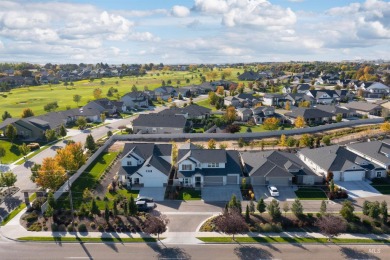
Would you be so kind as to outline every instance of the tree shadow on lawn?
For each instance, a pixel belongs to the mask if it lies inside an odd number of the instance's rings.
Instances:
[[[20,156],[21,154],[21,153],[18,146],[14,144],[12,144],[12,146],[10,148],[10,152],[16,155],[16,156]]]
[[[239,259],[246,259],[250,260],[255,259],[272,259],[273,257],[272,253],[264,249],[255,247],[253,246],[249,246],[243,245],[245,246],[239,246],[234,249],[234,253],[236,254]]]
[[[350,259],[380,259],[380,258],[374,255],[355,248],[342,247],[340,250],[340,251],[345,258]]]

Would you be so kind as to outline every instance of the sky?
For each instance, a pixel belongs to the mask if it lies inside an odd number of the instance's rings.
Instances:
[[[378,0],[110,0],[59,0],[55,1],[43,0],[0,0],[0,62],[69,63],[98,63],[120,64],[143,63],[186,64],[235,63],[290,61],[334,61],[364,59],[381,59],[390,60],[390,1]]]

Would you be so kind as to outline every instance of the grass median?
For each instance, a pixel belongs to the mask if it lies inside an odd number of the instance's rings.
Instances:
[[[289,237],[235,237],[235,241],[232,240],[232,237],[198,237],[196,238],[206,243],[237,243],[235,242],[244,243],[325,243],[323,244],[329,243],[327,238],[311,238]],[[334,238],[331,242],[338,244],[353,244],[357,243],[370,244],[389,244],[390,242],[389,240],[381,239],[361,239],[355,238],[357,239],[341,238]]]
[[[95,243],[106,243],[110,242],[115,243],[142,243],[157,242],[157,239],[153,238],[131,238],[109,237],[99,238],[79,237],[21,237],[16,240],[23,241],[48,242],[74,242]]]

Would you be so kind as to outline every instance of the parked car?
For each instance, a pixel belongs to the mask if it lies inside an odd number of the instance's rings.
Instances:
[[[136,202],[136,203],[138,211],[141,212],[147,212],[152,210],[158,206],[153,202],[139,201]]]
[[[280,196],[279,195],[279,192],[275,186],[268,186],[268,190],[269,190],[271,196],[276,197]]]
[[[142,197],[138,197],[136,200],[137,202],[140,201],[150,202],[154,202],[153,198],[149,197],[141,196]]]

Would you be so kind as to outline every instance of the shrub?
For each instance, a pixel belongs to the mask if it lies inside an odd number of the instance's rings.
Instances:
[[[70,232],[74,232],[75,231],[73,226],[71,225],[73,224],[69,224],[67,227],[67,231]]]
[[[104,232],[104,230],[103,226],[99,224],[98,227],[98,231],[100,232]],[[91,222],[91,224],[92,224],[92,223]]]
[[[56,223],[52,223],[51,225],[51,229],[53,232],[57,232],[59,229],[58,230],[58,225]]]
[[[381,227],[381,223],[378,221],[376,220],[371,223],[376,227]]]
[[[363,219],[362,224],[368,227],[372,226],[371,225],[371,221],[367,219]]]
[[[81,232],[87,232],[88,231],[86,225],[84,224],[80,224],[78,227],[78,231]]]
[[[91,222],[90,225],[91,228],[94,229],[96,228],[96,224],[93,222]]]
[[[322,216],[321,213],[316,213],[316,217],[319,218]]]
[[[33,223],[32,225],[28,227],[28,231],[35,231],[37,232],[42,231],[42,224],[38,222],[37,223]]]
[[[313,218],[313,213],[307,213],[307,217],[309,218]]]
[[[23,219],[30,223],[33,222],[34,222],[38,219],[38,215],[34,212],[30,213],[24,216]]]
[[[62,224],[58,226],[58,231],[61,232],[66,232],[66,228],[65,224]]]
[[[39,149],[40,147],[39,143],[31,143],[26,146],[29,147],[31,151]]]

